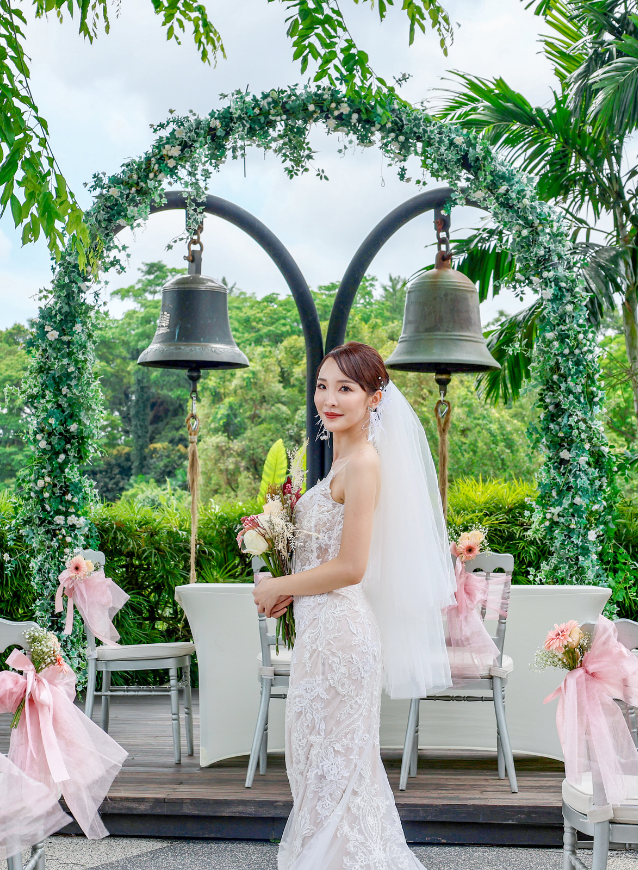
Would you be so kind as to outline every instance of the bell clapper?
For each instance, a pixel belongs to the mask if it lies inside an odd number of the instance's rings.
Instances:
[[[444,515],[447,516],[448,465],[448,433],[451,421],[451,403],[446,398],[447,388],[451,379],[451,373],[440,371],[435,374],[435,380],[439,388],[440,397],[435,406],[434,410],[437,426],[439,441],[439,487]]]

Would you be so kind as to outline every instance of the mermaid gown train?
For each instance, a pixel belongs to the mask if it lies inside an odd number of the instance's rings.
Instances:
[[[297,636],[292,658],[290,685],[286,709],[286,763],[294,805],[283,834],[278,857],[278,870],[424,870],[407,845],[380,755],[379,735],[382,676],[382,654],[378,628],[361,584],[318,595],[296,597],[294,603]],[[296,523],[305,531],[295,556],[295,572],[308,570],[338,556],[343,523],[343,506],[332,499],[330,487],[332,473],[302,496],[296,508]]]

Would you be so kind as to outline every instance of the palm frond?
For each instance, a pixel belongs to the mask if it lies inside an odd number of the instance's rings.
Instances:
[[[596,94],[590,109],[590,116],[602,129],[610,127],[625,134],[638,128],[638,40],[625,34],[621,40],[614,44],[619,56],[591,74],[590,83]],[[638,17],[634,17],[638,23]]]
[[[524,383],[530,378],[532,356],[537,334],[538,321],[542,311],[541,301],[537,300],[531,306],[507,318],[494,329],[484,333],[491,354],[501,366],[500,370],[484,372],[477,377],[477,391],[481,397],[496,404],[499,400],[505,403],[518,399]]]
[[[454,73],[459,86],[440,92],[444,95],[438,117],[480,132],[490,144],[501,151],[524,171],[538,176],[538,188],[541,199],[561,201],[576,212],[588,204],[597,218],[603,210],[608,210],[614,198],[606,173],[608,160],[617,144],[601,133],[593,131],[582,118],[574,118],[566,95],[553,92],[552,103],[546,107],[535,107],[521,94],[512,89],[502,78],[490,80],[462,73]]]
[[[516,264],[513,256],[506,246],[501,227],[485,227],[466,238],[454,241],[455,267],[475,284],[479,293],[480,302],[484,301],[491,295],[498,295],[500,282],[513,278],[516,273]]]

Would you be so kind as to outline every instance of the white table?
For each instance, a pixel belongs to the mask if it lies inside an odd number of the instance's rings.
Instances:
[[[259,704],[259,689],[256,658],[260,650],[257,617],[252,595],[253,584],[195,584],[177,587],[176,598],[184,609],[192,631],[199,663],[201,732],[200,765],[207,766],[222,759],[249,753]],[[555,725],[556,702],[543,706],[543,700],[563,679],[565,673],[549,670],[538,675],[528,667],[552,625],[574,619],[580,622],[594,622],[611,594],[607,588],[570,586],[513,586],[504,652],[513,657],[515,668],[506,688],[506,713],[513,751],[562,758]],[[419,741],[420,748],[496,749],[496,736],[493,705],[488,703],[422,702]],[[408,709],[408,701],[392,701],[384,695],[381,716],[381,743],[383,748],[403,748]],[[272,700],[269,724],[269,750],[279,751],[284,749],[284,700]]]

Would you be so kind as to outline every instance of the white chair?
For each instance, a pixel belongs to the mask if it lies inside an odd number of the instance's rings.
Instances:
[[[87,683],[85,707],[85,714],[92,719],[95,696],[102,696],[101,728],[108,733],[109,724],[110,698],[124,695],[147,696],[170,693],[175,764],[181,763],[181,744],[179,698],[179,689],[183,687],[187,754],[192,757],[194,749],[190,672],[191,658],[196,646],[191,642],[178,642],[126,645],[115,647],[104,645],[96,646],[95,638],[85,622],[85,630],[87,638]],[[169,687],[137,686],[111,686],[111,673],[135,670],[169,670]],[[82,556],[103,568],[106,556],[100,551],[82,550]],[[97,672],[102,673],[102,691],[96,691]],[[182,673],[181,685],[178,679],[178,671],[181,667]]]
[[[11,646],[18,646],[26,652],[29,652],[29,645],[24,636],[25,631],[39,627],[35,622],[15,622],[0,618],[0,654]],[[26,865],[24,865],[20,854],[8,857],[6,862],[8,870],[45,870],[44,843],[40,842],[32,846],[31,855]]]
[[[277,644],[275,634],[268,634],[268,623],[264,614],[258,614],[261,650],[257,658],[258,668],[258,676],[261,686],[261,697],[260,704],[245,784],[247,788],[251,788],[259,759],[259,771],[262,775],[267,772],[268,721],[269,707],[271,698],[285,699],[288,692],[292,651],[280,646],[278,654],[271,649]]]
[[[32,847],[30,856],[26,864],[23,864],[21,854],[13,856],[7,858],[7,870],[45,870],[45,842],[39,842]]]
[[[488,669],[479,679],[469,681],[460,689],[451,688],[426,698],[416,698],[411,701],[402,760],[399,789],[406,790],[408,776],[417,776],[420,701],[473,702],[493,702],[497,726],[497,752],[498,774],[502,780],[507,774],[512,792],[518,792],[513,755],[509,738],[505,714],[504,696],[507,679],[513,668],[513,660],[503,652],[512,573],[514,566],[514,557],[510,554],[500,554],[485,552],[480,554],[468,564],[472,571],[485,571],[489,585],[491,573],[504,572],[510,577],[503,587],[503,593],[494,641],[499,651],[498,665]],[[462,694],[466,691],[488,691],[484,694]],[[482,618],[486,615],[483,609]]]
[[[593,837],[592,870],[606,870],[609,846],[638,847],[638,778],[627,777],[628,799],[619,806],[612,806],[613,816],[611,820],[596,822],[589,821],[587,816],[593,805],[593,781],[590,773],[578,787],[564,779],[562,785],[562,809],[564,821],[564,851],[563,870],[590,870],[577,856],[576,851],[580,844],[577,839],[577,832]],[[638,623],[625,619],[615,621],[619,642],[632,651],[638,649]],[[619,702],[624,711],[634,743],[638,746],[635,709]],[[586,623],[581,626],[586,631],[593,633],[595,624]]]

